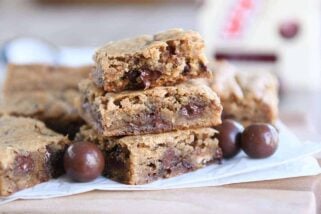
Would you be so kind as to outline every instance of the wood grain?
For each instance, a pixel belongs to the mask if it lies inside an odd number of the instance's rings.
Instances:
[[[248,189],[216,188],[202,188],[175,190],[156,191],[114,192],[110,191],[108,192],[96,191],[73,196],[43,200],[17,201],[4,205],[0,208],[6,210],[6,212],[23,213],[40,213],[44,211],[47,213],[66,213],[67,209],[69,213],[137,213],[141,214],[160,213],[200,213],[204,214],[221,213],[245,213],[250,214],[263,213],[289,213],[290,210],[292,214],[301,214],[315,213],[316,207],[313,193],[306,191],[270,190],[266,189]]]

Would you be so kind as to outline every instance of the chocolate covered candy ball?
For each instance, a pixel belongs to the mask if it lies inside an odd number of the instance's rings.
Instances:
[[[224,159],[225,158],[231,158],[238,154],[240,150],[240,146],[241,136],[243,130],[243,126],[239,123],[233,120],[229,119],[225,119],[222,123],[222,124],[214,128],[220,132],[216,135],[216,136],[219,141],[219,145],[222,150]]]
[[[257,123],[259,124],[254,124],[247,127],[244,131],[242,135],[241,143],[241,147],[243,150],[249,157],[254,158],[265,158],[271,156],[276,151],[278,144],[278,133],[277,131],[272,125],[263,123]]]
[[[104,168],[105,164],[104,156],[100,150],[95,144],[88,142],[78,142],[69,146],[64,156],[64,167],[67,175],[72,179],[78,182],[87,182],[92,180],[98,177],[102,172]]]

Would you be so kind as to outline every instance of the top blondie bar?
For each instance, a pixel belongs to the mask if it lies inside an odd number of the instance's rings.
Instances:
[[[134,38],[117,41],[108,43],[103,47],[97,50],[93,57],[97,68],[93,71],[92,76],[97,86],[102,88],[108,92],[119,92],[125,90],[132,90],[145,89],[160,86],[171,86],[185,81],[189,79],[201,77],[209,77],[211,73],[207,69],[207,60],[203,51],[204,47],[204,43],[199,33],[191,31],[185,31],[181,29],[173,29],[154,35],[145,35]]]

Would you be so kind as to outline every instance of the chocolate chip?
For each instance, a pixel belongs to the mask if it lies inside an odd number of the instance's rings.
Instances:
[[[143,82],[141,81],[140,76],[141,75],[140,71],[136,70],[135,70],[128,72],[127,77],[129,81],[128,86],[127,84],[127,88],[131,90],[142,89],[145,87]]]
[[[191,70],[191,66],[187,63],[184,68],[183,72],[183,76],[184,75],[188,74]]]
[[[148,116],[151,118],[151,125],[152,123],[154,127],[158,129],[162,129],[162,127],[167,126],[163,119],[161,117],[159,113],[157,111],[156,113],[152,113]]]
[[[112,178],[117,178],[120,180],[128,180],[127,173],[125,172],[129,172],[129,165],[130,165],[128,161],[130,154],[130,153],[126,147],[122,147],[121,145],[117,144],[116,145],[107,147],[106,152],[106,159],[105,164],[104,175],[105,175]]]
[[[205,72],[209,71],[208,70],[207,66],[202,62],[200,62],[199,65],[200,69]]]
[[[34,170],[34,161],[31,156],[30,154],[28,155],[17,155],[15,159],[14,166],[14,174],[17,175],[23,175],[28,173]]]
[[[145,88],[149,88],[150,87],[152,82],[156,81],[161,75],[161,72],[156,70],[143,70],[141,73],[140,77],[141,79],[144,83]]]
[[[170,125],[167,121],[163,119],[159,110],[160,109],[154,108],[152,108],[151,113],[148,114],[149,125],[150,124],[154,127],[151,129],[158,129],[163,130],[168,129]]]
[[[117,158],[118,156],[118,158],[127,159],[129,158],[129,154],[130,155],[128,150],[124,149],[119,145],[117,145],[113,147],[109,152],[109,153]]]
[[[156,170],[156,165],[154,163],[150,163],[146,165],[152,169],[150,170]]]
[[[157,70],[141,69],[143,70],[134,70],[128,73],[127,76],[129,82],[127,86],[127,89],[133,90],[142,89],[146,89],[150,87],[152,83],[153,82],[157,80],[161,75],[161,72]]]
[[[183,160],[182,163],[183,167],[189,170],[189,169],[193,169],[193,167],[192,163],[186,160]]]
[[[170,53],[168,54],[175,55],[176,53],[176,47],[173,45],[168,44],[168,47],[167,45],[166,50]]]
[[[64,172],[63,162],[63,158],[66,148],[67,150],[67,145],[62,149],[55,149],[50,146],[46,146],[45,164],[45,168],[47,172],[51,177],[56,178],[63,174]]]
[[[200,103],[195,101],[191,101],[190,103],[181,107],[180,111],[181,115],[182,115],[189,118],[193,118],[199,115],[204,111],[205,107],[206,106]]]
[[[169,169],[175,166],[179,163],[179,157],[176,155],[174,150],[170,148],[166,150],[164,154],[162,164],[163,162],[163,168],[165,169]]]

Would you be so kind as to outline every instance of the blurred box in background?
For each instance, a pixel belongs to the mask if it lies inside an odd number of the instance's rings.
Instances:
[[[283,90],[316,90],[321,88],[321,15],[320,0],[206,0],[200,10],[199,19],[199,29],[206,41],[208,54],[217,59],[227,59],[237,64],[241,70],[256,69],[259,71],[268,70],[277,74],[281,81]]]

